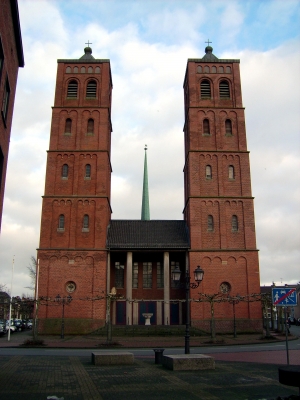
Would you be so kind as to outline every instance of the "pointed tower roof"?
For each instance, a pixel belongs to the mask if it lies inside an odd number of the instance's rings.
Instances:
[[[148,180],[147,160],[147,145],[145,145],[144,151],[145,149],[144,168],[143,186],[142,203],[141,220],[150,220],[150,214],[149,199]]]

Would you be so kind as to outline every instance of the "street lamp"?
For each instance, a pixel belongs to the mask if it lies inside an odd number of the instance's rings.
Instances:
[[[185,354],[190,354],[190,288],[195,289],[199,286],[200,282],[203,280],[204,272],[198,265],[194,272],[194,278],[196,283],[190,281],[191,277],[189,276],[189,272],[187,269],[186,272],[185,280],[184,284],[180,284],[180,280],[181,272],[179,266],[177,265],[172,272],[172,280],[178,284],[176,286],[184,287],[186,292],[186,319],[185,342]]]
[[[230,296],[228,299],[229,303],[233,305],[233,314],[234,320],[233,318],[234,323],[233,328],[234,326],[234,338],[238,337],[237,336],[236,327],[236,320],[235,309],[235,305],[239,303],[240,301],[240,295],[237,294],[236,296],[231,298]]]
[[[70,295],[63,297],[62,298],[59,294],[55,297],[55,301],[59,304],[62,304],[62,314],[61,331],[61,337],[63,340],[64,336],[64,308],[65,304],[71,304],[69,303],[73,300],[71,296]]]

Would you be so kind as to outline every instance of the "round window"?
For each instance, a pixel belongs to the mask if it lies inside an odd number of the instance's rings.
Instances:
[[[74,282],[70,281],[66,283],[66,288],[67,292],[71,293],[75,291],[76,289],[76,284]]]
[[[220,288],[220,292],[223,293],[229,293],[231,289],[231,287],[229,283],[227,282],[223,282],[222,284],[221,282]]]

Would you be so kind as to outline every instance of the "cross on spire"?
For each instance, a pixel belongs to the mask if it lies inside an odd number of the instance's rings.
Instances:
[[[204,42],[208,44],[208,47],[210,43],[211,43],[213,42],[209,41],[209,38],[208,41]]]
[[[89,42],[89,39],[87,43],[84,43],[88,45],[89,48],[90,44],[91,44],[93,43]]]

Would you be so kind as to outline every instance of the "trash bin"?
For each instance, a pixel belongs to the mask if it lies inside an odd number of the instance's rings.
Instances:
[[[155,352],[155,364],[162,364],[162,361],[163,353],[165,349],[161,348],[156,348],[152,350]]]

